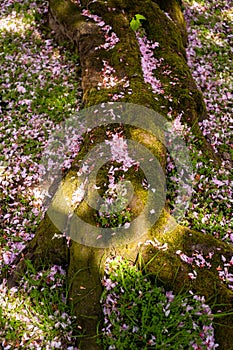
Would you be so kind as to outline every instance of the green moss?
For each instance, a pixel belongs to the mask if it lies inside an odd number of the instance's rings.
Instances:
[[[50,0],[50,9],[55,13],[56,17],[56,18],[60,23],[64,23],[69,26],[73,28],[78,28],[83,21],[84,21],[84,17],[81,15],[79,10],[75,4],[71,1],[61,0]]]
[[[182,35],[182,37],[183,45],[186,46],[187,44],[188,37],[186,28],[186,24],[184,18],[181,8],[181,4],[176,0],[156,0],[156,2],[160,7],[163,11],[167,12],[176,24],[178,27]]]
[[[84,246],[73,241],[70,250],[70,261],[68,274],[69,286],[69,294],[75,307],[75,312],[78,318],[78,322],[82,327],[86,335],[80,339],[80,343],[79,346],[83,349],[88,347],[88,349],[98,349],[96,342],[96,328],[102,314],[99,301],[102,291],[99,275],[99,263],[103,254],[103,250]]]
[[[149,2],[144,10],[146,14],[145,15],[148,20],[146,23],[145,27],[148,34],[149,38],[155,41],[158,41],[162,50],[165,48],[170,48],[172,52],[181,53],[185,58],[185,50],[183,44],[181,35],[179,30],[175,24],[171,22],[157,4]]]
[[[160,163],[164,170],[165,168],[165,158],[166,150],[162,143],[153,135],[144,131],[144,130],[137,128],[131,128],[130,136],[130,140],[131,139],[143,145],[149,150],[151,151],[151,152]],[[158,133],[161,134],[161,131],[158,127]]]

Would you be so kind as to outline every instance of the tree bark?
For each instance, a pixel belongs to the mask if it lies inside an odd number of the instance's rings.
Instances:
[[[183,120],[191,126],[196,136],[202,143],[201,147],[205,155],[218,163],[218,159],[200,131],[198,121],[206,117],[206,110],[201,93],[197,88],[187,65],[184,45],[188,41],[183,16],[177,1],[127,0],[109,0],[107,5],[103,2],[81,1],[81,6],[69,0],[50,0],[49,22],[58,40],[72,42],[79,55],[82,72],[83,101],[85,108],[113,100],[113,96],[126,92],[120,102],[138,104],[156,112],[166,117],[172,105],[174,117],[183,111]],[[224,312],[232,308],[233,293],[219,280],[216,268],[221,262],[221,255],[228,257],[232,254],[232,248],[210,237],[175,224],[166,205],[157,221],[142,237],[135,236],[130,242],[116,241],[108,247],[91,247],[71,239],[69,249],[65,239],[51,239],[60,230],[52,223],[51,215],[46,215],[37,230],[35,238],[28,244],[23,256],[33,260],[35,265],[40,265],[41,259],[48,264],[57,263],[68,265],[68,283],[78,319],[86,334],[80,342],[81,349],[98,349],[96,342],[96,328],[101,319],[100,297],[102,292],[101,279],[106,257],[120,255],[136,262],[140,253],[145,263],[154,258],[149,265],[149,270],[162,281],[166,288],[171,288],[178,293],[184,285],[188,288],[206,297],[213,304],[223,304]],[[149,40],[159,43],[159,49],[155,52],[157,60],[163,58],[162,64],[153,72],[162,84],[166,96],[172,96],[172,104],[161,95],[155,96],[144,79],[141,64],[141,55],[135,34],[130,27],[130,22],[135,14],[142,14],[146,19],[143,25]],[[66,208],[62,208],[59,191],[67,191],[74,186],[79,161],[97,144],[104,141],[105,133],[97,128],[85,136],[81,150],[71,169],[63,178],[49,209],[56,207],[60,214],[61,226],[65,227],[67,220]],[[120,130],[133,140],[146,146],[158,159],[163,170],[165,168],[166,160],[165,150],[161,143],[146,132],[136,127],[124,127]],[[177,249],[189,255],[197,250],[206,255],[214,251],[212,267],[199,269],[197,279],[193,281],[188,278],[191,267],[184,263],[176,253]],[[119,38],[119,42],[111,50],[95,49],[105,43],[103,32],[95,22],[82,15],[82,9],[88,9],[91,13],[99,16],[109,25]],[[232,318],[224,317],[216,328],[217,341],[220,345],[220,349],[230,349],[233,343]],[[99,87],[102,80],[104,60],[108,62],[114,69],[120,83],[110,88]],[[131,209],[136,217],[144,200],[146,190],[142,193],[137,189]],[[168,245],[168,251],[159,251],[151,245],[146,247],[138,244],[155,238]],[[87,221],[93,221],[93,210],[81,204],[75,211]],[[25,269],[22,257],[9,281],[11,285],[17,281],[18,275]],[[168,84],[171,77],[163,74],[165,69],[171,70],[176,85]],[[133,179],[135,189],[144,178],[141,173]],[[127,76],[132,93],[128,94],[128,88],[123,85]],[[107,177],[106,169],[100,182],[102,186]],[[167,17],[163,10],[169,13],[172,20]]]

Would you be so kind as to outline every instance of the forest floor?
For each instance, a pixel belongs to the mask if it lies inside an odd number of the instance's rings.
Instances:
[[[80,110],[82,97],[79,65],[77,56],[65,46],[58,46],[47,26],[46,19],[48,8],[47,2],[36,0],[17,1],[3,0],[1,5],[0,28],[0,41],[2,49],[0,56],[1,71],[0,90],[0,202],[0,274],[10,272],[14,259],[23,249],[27,241],[33,238],[36,228],[44,213],[42,202],[44,194],[40,192],[39,181],[40,160],[52,130],[59,127],[59,122]],[[232,167],[233,157],[233,144],[232,133],[233,123],[232,92],[233,88],[232,65],[232,7],[228,0],[220,0],[214,6],[211,0],[185,0],[184,12],[188,27],[189,43],[187,50],[188,63],[198,86],[203,91],[209,118],[199,123],[204,134],[222,159],[222,166],[218,169],[203,161],[201,153],[193,158],[193,166],[195,170],[193,188],[193,197],[182,224],[232,244],[233,240],[232,224],[233,184]],[[28,260],[28,270],[19,287],[8,290],[5,279],[0,286],[0,348],[5,349],[76,349],[77,340],[82,331],[66,302],[68,291],[65,281],[65,271],[59,266],[53,266],[50,270],[36,271]],[[202,349],[215,349],[214,336],[211,329],[211,341],[206,345],[203,340]],[[115,288],[109,274],[103,282],[107,289]],[[153,346],[156,337],[152,334],[145,346]],[[190,142],[191,151],[196,154],[195,142]],[[192,140],[192,131],[186,127],[187,136]],[[106,349],[114,349],[114,345],[106,342]],[[175,173],[169,172],[168,177],[175,181]],[[168,302],[174,295],[165,293]],[[172,205],[173,194],[168,192]],[[135,325],[134,334],[138,331]],[[67,160],[66,167],[71,164]],[[190,349],[195,349],[195,343]],[[176,186],[170,185],[171,190]]]

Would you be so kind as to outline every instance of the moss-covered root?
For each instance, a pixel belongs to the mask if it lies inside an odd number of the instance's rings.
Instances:
[[[70,252],[70,261],[68,274],[69,288],[69,295],[74,305],[74,311],[77,316],[78,323],[82,328],[84,332],[84,336],[80,338],[79,345],[81,350],[92,350],[100,349],[96,343],[97,339],[96,332],[97,334],[97,328],[102,319],[102,314],[100,304],[100,300],[102,289],[99,270],[99,266],[103,253],[103,249],[88,247],[81,245],[75,242],[72,242]]]
[[[204,295],[207,303],[211,306],[213,313],[217,315],[213,322],[216,330],[216,340],[221,350],[225,350],[232,349],[233,339],[233,318],[231,313],[233,309],[233,291],[227,287],[227,282],[220,279],[218,272],[219,268],[224,269],[222,255],[229,261],[233,254],[233,248],[211,237],[179,226],[174,230],[164,232],[163,226],[158,226],[152,230],[151,235],[152,240],[155,236],[161,242],[161,246],[165,243],[169,244],[166,251],[157,249],[151,245],[141,247],[140,258],[140,263],[146,266],[146,271],[159,281],[168,290],[172,290],[176,293],[186,292],[190,290],[199,295]],[[204,259],[207,263],[200,264],[196,263],[198,254],[202,255]],[[194,260],[186,262],[181,258],[185,256]],[[229,273],[232,273],[233,267],[229,267]],[[229,315],[224,316],[225,313],[229,313]]]
[[[201,92],[197,88],[186,61],[186,55],[179,26],[167,17],[158,4],[151,0],[144,1],[128,0],[121,1],[117,0],[110,0],[106,3],[81,1],[83,6],[87,3],[90,13],[101,17],[106,24],[111,26],[119,39],[116,45],[109,50],[98,48],[105,42],[104,34],[95,22],[81,15],[82,8],[74,5],[71,0],[50,0],[50,10],[49,17],[51,26],[61,40],[67,40],[72,42],[79,54],[82,71],[82,78],[83,100],[87,107],[111,100],[113,96],[121,95],[121,101],[144,105],[166,116],[172,108],[174,118],[182,112],[184,121],[192,127],[194,133],[201,142],[200,148],[207,157],[217,161],[217,158],[211,147],[203,136],[198,125],[199,120],[206,118],[207,113]],[[141,55],[135,34],[130,27],[130,21],[137,12],[147,17],[144,26],[148,39],[159,44],[159,49],[154,51],[155,58],[162,62],[153,72],[154,76],[161,82],[164,94],[153,94],[150,85],[144,82],[141,64]],[[104,62],[114,69],[114,78],[117,83],[111,86],[103,81],[104,73]],[[182,22],[177,6],[176,0],[167,2],[166,12],[171,5],[171,12],[178,22]],[[174,85],[170,84],[172,78],[176,79]],[[169,76],[163,72],[170,71]],[[117,9],[112,12],[108,8]],[[166,98],[172,95],[172,99]],[[128,87],[124,87],[126,82]],[[127,89],[131,90],[129,94]]]
[[[156,2],[164,12],[168,13],[169,15],[178,27],[182,35],[182,38],[183,44],[186,48],[188,41],[188,37],[185,20],[181,9],[181,1],[177,0],[157,0],[153,1]]]

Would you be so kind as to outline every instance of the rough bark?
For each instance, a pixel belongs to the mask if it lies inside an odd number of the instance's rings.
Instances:
[[[110,89],[98,89],[98,84],[101,79],[103,60],[109,61],[119,78],[128,77],[132,91],[132,95],[126,94],[121,101],[143,105],[165,116],[170,107],[160,95],[156,100],[148,85],[144,82],[140,60],[140,53],[136,37],[129,24],[133,16],[138,13],[144,15],[147,19],[144,26],[150,40],[159,42],[160,50],[156,51],[157,58],[164,58],[163,65],[156,70],[156,75],[162,83],[167,95],[173,96],[173,109],[177,114],[184,110],[183,119],[192,127],[202,144],[202,148],[206,155],[217,161],[215,154],[200,132],[197,122],[207,116],[202,96],[195,84],[187,65],[184,46],[186,42],[186,32],[183,17],[176,1],[126,0],[109,0],[107,6],[101,1],[93,2],[83,1],[81,7],[68,0],[50,0],[49,22],[59,41],[69,41],[75,46],[80,58],[82,73],[83,103],[87,107],[109,101],[114,94],[124,91],[124,87],[120,84]],[[215,239],[179,226],[173,229],[173,219],[165,207],[156,223],[143,237],[143,241],[157,239],[162,243],[169,243],[167,252],[157,251],[153,246],[139,248],[138,244],[142,237],[126,244],[122,242],[109,248],[94,248],[72,241],[68,250],[65,240],[51,239],[58,230],[52,223],[50,218],[47,214],[37,229],[35,238],[28,246],[24,253],[26,257],[34,260],[35,264],[40,264],[41,259],[46,260],[48,264],[55,263],[68,264],[68,281],[70,288],[70,295],[74,302],[78,319],[86,333],[80,342],[81,349],[97,349],[96,340],[96,327],[101,318],[101,310],[99,301],[102,290],[100,281],[106,257],[120,255],[136,262],[140,252],[146,264],[153,257],[148,269],[163,282],[165,286],[178,292],[184,285],[196,292],[206,296],[210,303],[224,304],[224,311],[232,308],[233,293],[219,280],[216,268],[221,262],[221,255],[228,256],[232,255],[232,249]],[[176,253],[177,249],[189,255],[196,250],[205,253],[214,252],[214,262],[211,269],[199,269],[197,278],[194,282],[188,278],[189,266],[181,261]],[[102,19],[111,26],[121,41],[110,51],[94,49],[105,41],[99,27],[92,21],[88,21],[80,14],[83,7],[104,18]],[[141,130],[126,128],[124,132],[138,142],[144,143],[158,158],[163,169],[165,165],[165,153],[158,140],[154,140]],[[230,349],[233,342],[232,332],[233,320],[228,317],[221,319],[222,325],[216,325],[217,341],[220,345],[220,349]],[[95,145],[88,135],[84,140],[83,146],[76,160],[75,164]],[[69,188],[73,186],[74,166],[61,182],[60,187]],[[172,70],[172,75],[177,78],[177,86],[169,85],[169,77],[164,76],[163,71],[165,66]],[[66,217],[65,210],[59,203],[59,189],[52,204],[56,201],[58,210],[65,227]],[[22,258],[9,282],[16,283],[18,273],[22,272],[24,267]],[[87,221],[92,220],[93,214],[90,208],[81,208],[82,213]],[[144,195],[138,192],[132,210],[136,210]],[[93,130],[91,137],[99,142],[102,136],[101,131]],[[174,21],[169,20],[162,10],[168,12]],[[135,182],[143,180],[139,175]],[[108,8],[117,8],[113,13]]]

